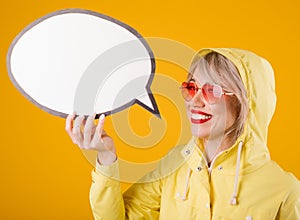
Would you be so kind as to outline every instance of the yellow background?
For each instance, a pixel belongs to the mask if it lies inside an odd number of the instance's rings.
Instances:
[[[300,152],[299,135],[300,118],[298,114],[299,110],[299,92],[300,72],[299,68],[300,34],[300,6],[298,0],[275,1],[271,0],[258,0],[246,1],[238,0],[216,1],[187,0],[183,1],[169,0],[134,1],[112,0],[27,0],[23,1],[11,0],[2,0],[0,4],[1,11],[0,60],[1,133],[0,170],[1,179],[0,184],[0,219],[92,219],[88,197],[91,180],[90,173],[92,167],[78,148],[72,144],[64,129],[64,119],[53,116],[39,109],[22,96],[10,82],[6,68],[6,54],[11,41],[23,28],[35,20],[53,11],[68,8],[81,8],[91,10],[111,16],[133,27],[145,37],[164,37],[184,43],[196,50],[203,47],[236,47],[251,50],[268,59],[274,67],[278,97],[277,110],[270,126],[268,143],[272,158],[288,171],[292,172],[300,179],[299,156]],[[149,149],[131,149],[116,137],[119,155],[129,160],[140,162],[157,159],[171,147],[179,131],[174,108],[171,102],[158,95],[157,101],[161,114],[166,118],[167,130],[162,146]],[[135,104],[130,111],[130,123],[138,135],[147,135],[150,131],[148,121],[152,115]],[[166,64],[157,68],[161,72],[181,80],[186,77],[173,72],[179,69]],[[109,117],[106,126],[107,131],[115,135]],[[124,190],[129,184],[122,184]]]

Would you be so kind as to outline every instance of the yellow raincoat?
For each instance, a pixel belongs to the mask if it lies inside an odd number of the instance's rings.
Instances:
[[[122,195],[119,182],[112,177],[118,176],[118,161],[110,166],[102,166],[98,164],[97,169],[92,172],[93,181],[90,193],[91,206],[95,219],[117,220],[122,219],[150,219],[173,220],[179,219],[222,220],[300,220],[300,183],[293,175],[285,172],[274,162],[270,158],[267,146],[267,129],[275,109],[276,99],[273,69],[267,61],[251,52],[237,49],[203,49],[199,53],[203,55],[215,50],[229,59],[237,66],[247,91],[250,109],[244,132],[232,147],[220,153],[208,167],[200,147],[196,147],[197,138],[193,138],[187,145],[173,148],[154,171],[145,176],[145,180],[154,179],[160,176],[156,181],[147,183],[136,183],[126,192]]]

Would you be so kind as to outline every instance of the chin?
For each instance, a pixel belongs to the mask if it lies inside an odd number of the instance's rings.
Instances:
[[[191,131],[192,135],[196,137],[201,138],[201,139],[209,137],[209,133],[202,131],[201,131],[198,129],[193,129],[192,127]]]
[[[211,124],[206,123],[201,125],[202,124],[197,124],[191,123],[191,132],[193,136],[200,138],[206,138],[210,136],[211,134]]]

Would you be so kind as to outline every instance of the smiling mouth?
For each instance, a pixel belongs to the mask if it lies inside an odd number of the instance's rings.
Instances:
[[[212,115],[208,114],[207,113],[195,110],[190,111],[192,112],[191,117],[191,122],[195,124],[202,124],[212,119]]]

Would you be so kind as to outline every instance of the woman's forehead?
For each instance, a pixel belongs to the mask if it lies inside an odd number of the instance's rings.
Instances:
[[[189,81],[195,81],[196,83],[201,85],[207,83],[215,83],[211,76],[210,77],[211,72],[205,71],[203,71],[203,68],[201,68],[197,67],[194,72],[189,75],[188,80]]]

